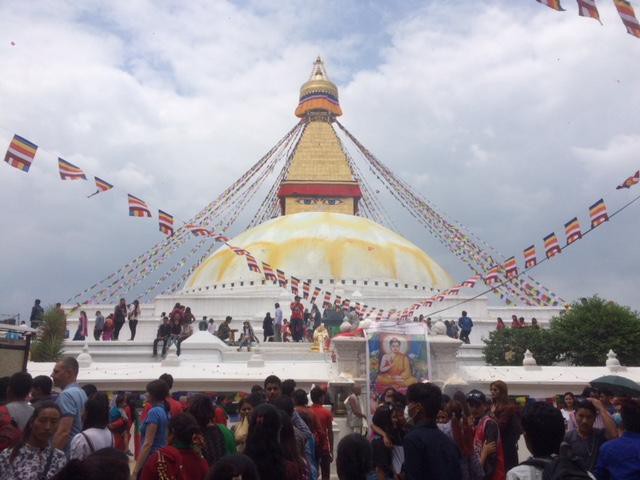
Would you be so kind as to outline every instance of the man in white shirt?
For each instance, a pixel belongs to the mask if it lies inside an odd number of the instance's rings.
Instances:
[[[363,427],[364,423],[367,421],[367,417],[364,412],[364,407],[362,403],[361,388],[359,385],[354,385],[352,392],[344,402],[347,410],[347,425],[351,430],[352,433],[364,434]]]
[[[275,342],[282,342],[283,313],[280,307],[279,303],[275,303],[274,323],[275,329]]]

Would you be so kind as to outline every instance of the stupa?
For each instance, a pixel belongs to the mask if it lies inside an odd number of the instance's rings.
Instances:
[[[69,301],[70,306],[81,304],[90,317],[95,310],[110,311],[112,303],[119,298],[149,300],[143,306],[143,316],[138,327],[138,338],[148,341],[154,338],[161,312],[169,312],[175,303],[188,305],[197,317],[206,316],[218,321],[231,314],[236,325],[249,319],[259,331],[262,317],[278,302],[286,306],[295,291],[293,279],[311,286],[322,291],[319,297],[304,296],[308,307],[313,300],[320,306],[327,301],[356,305],[363,316],[384,314],[384,318],[412,305],[411,315],[441,310],[465,297],[445,298],[434,306],[424,300],[455,285],[453,279],[438,263],[420,248],[394,230],[378,195],[356,157],[360,157],[382,186],[436,238],[480,276],[502,260],[494,250],[479,241],[456,222],[448,220],[406,183],[371,154],[337,119],[342,115],[337,87],[329,78],[322,60],[319,56],[314,63],[309,80],[302,85],[295,114],[300,119],[295,127],[237,181],[171,236]],[[477,323],[471,340],[478,345],[483,334],[493,327],[496,316],[535,316],[542,326],[561,308],[557,296],[528,277],[498,285],[491,291],[507,302],[508,307],[490,307],[483,296],[469,301],[464,307]],[[273,171],[278,173],[247,229],[230,238],[225,236]],[[166,261],[184,249],[195,233],[194,226],[207,233],[177,263],[160,274]],[[284,283],[268,277],[264,264],[287,274]],[[455,319],[460,315],[460,308],[437,314],[440,319]],[[247,258],[237,250],[250,254],[257,268],[247,268]],[[143,287],[155,274],[157,278],[149,287]],[[514,300],[525,304],[516,308]],[[162,287],[163,294],[154,295]],[[221,246],[214,239],[225,241]]]

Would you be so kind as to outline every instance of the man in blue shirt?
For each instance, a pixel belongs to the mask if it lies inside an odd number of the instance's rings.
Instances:
[[[415,426],[410,432],[405,435],[403,442],[405,460],[403,468],[406,480],[434,479],[443,480],[462,480],[460,460],[460,453],[457,446],[443,433],[438,429],[435,420],[442,403],[442,396],[440,388],[433,384],[423,383],[413,383],[407,389],[408,413]]]
[[[468,344],[470,343],[469,336],[471,332],[473,325],[472,319],[467,316],[467,311],[462,311],[462,316],[458,320],[458,326],[460,329],[460,338],[464,343]]]
[[[52,443],[54,447],[64,451],[69,456],[70,440],[78,433],[82,432],[82,416],[87,398],[85,393],[76,382],[79,370],[79,365],[75,358],[71,357],[65,357],[54,365],[54,369],[51,375],[54,385],[62,390],[60,394],[55,401],[61,411],[61,418],[56,432],[52,440]]]
[[[595,473],[598,480],[631,480],[640,478],[640,404],[637,400],[630,400],[623,401],[621,413],[624,432],[621,438],[608,441],[601,446]]]

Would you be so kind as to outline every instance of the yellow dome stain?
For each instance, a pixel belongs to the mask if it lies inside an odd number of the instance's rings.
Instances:
[[[423,251],[399,235],[365,218],[333,213],[311,212],[279,217],[242,233],[230,241],[231,245],[247,249],[259,261],[265,261],[275,269],[280,269],[301,279],[327,278],[357,280],[391,280],[401,284],[420,285],[443,288],[453,284],[451,277]],[[200,265],[185,284],[185,288],[247,280],[260,280],[262,275],[248,271],[245,257],[235,255],[228,247],[224,246],[213,254]]]

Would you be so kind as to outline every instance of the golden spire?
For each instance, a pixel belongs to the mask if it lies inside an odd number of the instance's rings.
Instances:
[[[335,84],[329,80],[322,59],[318,56],[313,66],[309,80],[303,84],[300,90],[300,98],[298,107],[296,108],[295,115],[301,118],[306,116],[309,112],[323,112],[328,113],[332,116],[340,116],[342,113],[338,99],[338,90]]]

